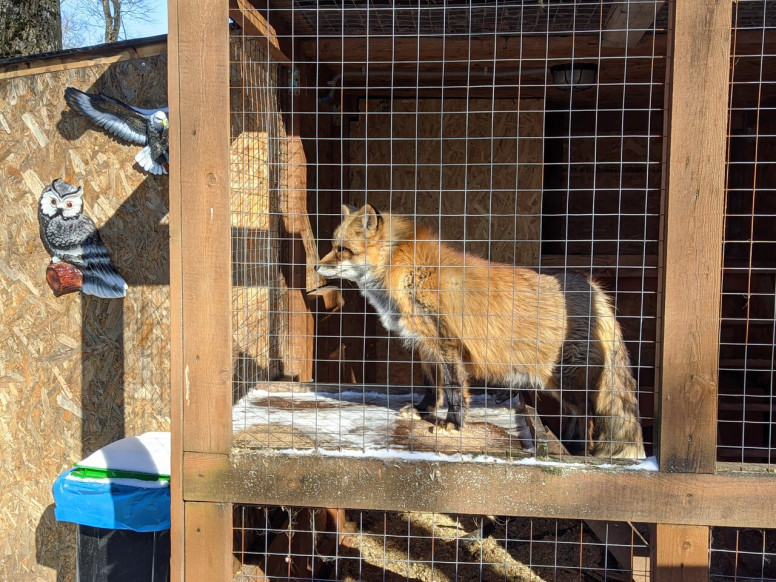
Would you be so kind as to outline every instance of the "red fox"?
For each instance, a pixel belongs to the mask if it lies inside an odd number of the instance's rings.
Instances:
[[[355,282],[378,314],[385,328],[403,338],[408,348],[416,350],[425,362],[424,373],[440,382],[449,406],[442,428],[459,429],[464,426],[469,403],[469,378],[484,380],[486,385],[547,391],[560,401],[564,414],[569,416],[562,438],[586,442],[590,454],[604,457],[645,458],[636,390],[628,355],[610,300],[596,283],[577,273],[549,275],[464,254],[439,241],[429,229],[405,217],[381,213],[368,204],[359,209],[343,205],[343,220],[333,234],[333,250],[320,260],[316,271],[325,278],[340,278]],[[426,416],[440,404],[436,388],[430,388],[417,409]]]

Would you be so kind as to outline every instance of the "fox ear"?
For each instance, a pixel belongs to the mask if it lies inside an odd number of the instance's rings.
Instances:
[[[342,215],[345,216],[349,216],[349,215],[358,211],[358,209],[354,206],[346,204],[343,204],[341,208],[342,210]]]
[[[366,204],[361,210],[364,216],[363,223],[365,232],[374,232],[378,227],[382,218],[379,212],[370,204]]]

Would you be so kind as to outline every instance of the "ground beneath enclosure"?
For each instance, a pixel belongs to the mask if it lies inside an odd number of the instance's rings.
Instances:
[[[282,511],[292,517],[266,538],[253,540],[270,551],[246,560],[234,579],[238,581],[276,579],[336,580],[349,582],[382,580],[390,582],[404,580],[421,582],[526,581],[590,581],[643,579],[644,572],[621,568],[586,522],[569,520],[498,518],[493,522],[474,517],[434,514],[347,511],[339,546],[326,544],[326,534],[318,534],[316,551],[312,552],[307,524],[312,522],[310,510]],[[617,543],[627,545],[626,554],[647,555],[648,549],[639,532],[635,530]],[[493,530],[482,537],[483,528],[492,523]],[[308,543],[300,542],[307,535]]]

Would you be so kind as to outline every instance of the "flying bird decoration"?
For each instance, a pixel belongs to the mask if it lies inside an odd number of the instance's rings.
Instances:
[[[72,185],[60,179],[55,179],[49,186],[45,187],[39,200],[38,216],[41,240],[52,260],[47,272],[47,280],[56,296],[80,289],[85,294],[106,298],[117,298],[126,296],[127,285],[112,263],[107,250],[93,221],[83,213],[83,189]]]
[[[115,136],[139,145],[145,146],[134,158],[144,170],[156,175],[168,173],[169,161],[169,135],[168,108],[150,109],[142,109],[130,106],[115,98],[99,93],[92,94],[84,92],[69,86],[65,91],[65,100],[72,109],[79,112],[92,122]]]

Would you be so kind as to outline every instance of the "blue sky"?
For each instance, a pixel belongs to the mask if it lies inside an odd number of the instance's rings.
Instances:
[[[148,22],[127,17],[123,24],[126,32],[126,39],[133,39],[166,34],[168,29],[167,0],[146,0],[148,8],[147,14],[149,18]],[[79,0],[62,0],[61,4],[63,16],[67,14],[71,14],[76,25],[80,25],[80,32],[79,37],[65,37],[65,48],[72,46],[89,46],[102,43],[104,38],[103,25],[84,16]],[[124,35],[119,39],[124,40]],[[96,2],[99,0],[90,0]]]
[[[128,38],[139,38],[164,34],[168,33],[168,25],[167,0],[148,0],[153,5],[149,15],[153,18],[153,22],[131,21],[125,23]]]

